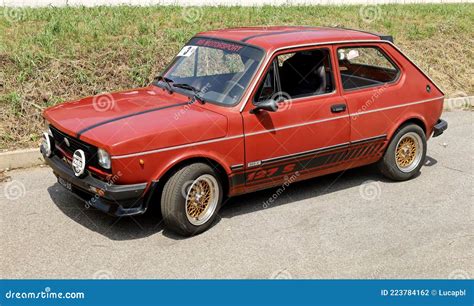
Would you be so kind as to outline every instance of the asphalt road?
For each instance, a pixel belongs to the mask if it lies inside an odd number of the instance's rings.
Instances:
[[[277,189],[268,190],[231,199],[221,211],[219,221],[208,231],[196,237],[183,239],[163,230],[160,219],[152,215],[117,219],[93,210],[87,210],[82,203],[70,195],[59,185],[49,168],[34,168],[9,172],[10,182],[0,184],[1,229],[1,277],[6,278],[465,278],[474,276],[473,210],[474,112],[458,112],[444,113],[450,125],[446,133],[429,141],[428,158],[419,176],[408,182],[390,182],[384,178],[371,166],[293,184],[267,209],[263,204]]]

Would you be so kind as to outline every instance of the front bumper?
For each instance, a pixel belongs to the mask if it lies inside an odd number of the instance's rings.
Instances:
[[[55,155],[48,157],[43,155],[46,162],[52,169],[54,173],[57,177],[60,184],[80,199],[86,202],[86,206],[92,206],[111,215],[118,216],[126,216],[140,214],[144,213],[146,210],[150,194],[145,195],[147,183],[134,184],[128,185],[117,185],[99,180],[88,174],[84,177],[79,178],[75,176],[73,170],[59,156]]]
[[[438,119],[437,123],[434,125],[433,130],[433,137],[436,137],[442,134],[448,128],[448,124],[445,120],[439,119]]]

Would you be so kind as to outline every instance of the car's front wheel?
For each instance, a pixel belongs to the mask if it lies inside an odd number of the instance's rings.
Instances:
[[[223,189],[218,175],[209,165],[202,163],[196,163],[183,167],[171,176],[164,186],[161,199],[161,209],[164,221],[167,228],[179,234],[186,236],[191,236],[203,232],[211,226],[221,206],[223,195]]]
[[[407,180],[411,178],[418,173],[424,162],[426,155],[427,146],[425,134],[422,128],[414,124],[408,124],[399,129],[392,139],[382,159],[380,160],[378,165],[380,170],[383,175],[391,179],[400,181]]]

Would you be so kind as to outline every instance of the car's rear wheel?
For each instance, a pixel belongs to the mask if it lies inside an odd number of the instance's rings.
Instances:
[[[208,165],[203,163],[196,163],[183,167],[171,176],[164,186],[161,199],[161,209],[164,221],[167,228],[179,234],[186,236],[190,236],[198,234],[209,228],[212,224],[221,206],[223,195],[222,185],[219,179],[219,175]]]
[[[391,179],[401,181],[410,179],[417,174],[422,166],[425,159],[427,146],[426,139],[423,129],[417,125],[413,124],[408,124],[399,129],[392,139],[383,157],[379,162],[379,169],[383,175]]]

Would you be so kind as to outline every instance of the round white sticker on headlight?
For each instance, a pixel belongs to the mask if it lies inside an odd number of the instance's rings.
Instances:
[[[75,175],[79,177],[80,176],[84,173],[86,164],[85,154],[83,150],[79,149],[74,152],[72,162],[72,168],[73,170]]]

